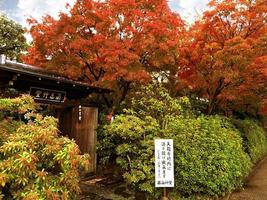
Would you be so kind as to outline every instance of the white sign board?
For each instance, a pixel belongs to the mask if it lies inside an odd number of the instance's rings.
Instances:
[[[173,150],[173,139],[155,139],[155,186],[158,187],[174,187],[174,169]]]

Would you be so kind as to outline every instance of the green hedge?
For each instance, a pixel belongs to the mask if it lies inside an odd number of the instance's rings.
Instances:
[[[252,119],[238,120],[236,118],[233,122],[237,128],[238,128],[243,139],[243,143],[245,150],[249,155],[253,163],[255,163],[258,161],[267,154],[267,138],[266,133],[260,122],[257,121]]]
[[[164,88],[149,86],[138,93],[138,98],[133,99],[130,110],[125,110],[124,114],[116,116],[114,122],[104,127],[104,131],[110,141],[115,138],[117,143],[116,148],[117,158],[117,162],[121,167],[123,171],[123,176],[129,185],[137,190],[146,192],[148,196],[154,199],[159,197],[161,190],[156,190],[154,186],[154,138],[170,138],[174,139],[175,153],[175,187],[173,192],[181,196],[205,195],[214,197],[223,195],[233,190],[242,184],[242,180],[249,172],[251,165],[250,157],[243,151],[242,139],[239,132],[228,119],[217,116],[212,116],[206,117],[198,114],[192,110],[188,98],[182,98],[178,99],[170,97]]]
[[[176,183],[175,188],[179,193],[187,195],[195,194],[199,194],[211,196],[222,196],[230,192],[241,185],[244,177],[248,175],[251,165],[250,160],[246,153],[243,151],[242,140],[237,130],[233,128],[232,124],[222,117],[216,116],[200,116],[195,119],[178,119],[170,120],[167,134],[164,136],[167,138],[173,138],[175,147],[175,175]]]
[[[224,119],[217,116],[207,117],[201,116],[194,119],[173,118],[169,118],[167,129],[160,129],[159,125],[155,119],[148,117],[141,119],[133,115],[119,115],[110,126],[106,127],[111,136],[119,138],[121,142],[116,148],[118,157],[117,162],[124,171],[123,175],[126,181],[136,189],[150,193],[152,196],[157,197],[160,191],[154,191],[154,148],[153,144],[154,138],[170,138],[174,139],[175,156],[175,192],[186,196],[198,194],[212,196],[222,196],[240,186],[244,177],[248,174],[251,164],[248,155],[243,151],[242,144],[242,140],[237,130],[233,128],[231,124]]]

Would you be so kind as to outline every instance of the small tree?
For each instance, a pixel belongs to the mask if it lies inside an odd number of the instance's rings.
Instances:
[[[0,15],[0,55],[4,54],[10,58],[11,59],[15,59],[19,60],[19,58],[22,52],[26,50],[27,46],[26,39],[24,36],[25,31],[24,30],[22,26],[18,24],[14,21],[8,18],[4,15]]]

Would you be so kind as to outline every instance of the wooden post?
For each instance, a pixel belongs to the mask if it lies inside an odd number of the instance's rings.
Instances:
[[[168,200],[168,196],[166,187],[164,187],[163,190],[163,195],[162,200]]]

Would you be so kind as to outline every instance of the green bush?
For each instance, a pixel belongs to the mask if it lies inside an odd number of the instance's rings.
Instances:
[[[192,195],[198,195],[219,196],[229,192],[241,184],[243,178],[248,174],[251,164],[249,158],[242,148],[242,140],[237,129],[226,119],[215,116],[205,117],[197,114],[192,110],[188,98],[183,98],[177,99],[170,97],[164,88],[149,86],[141,91],[138,98],[132,100],[132,109],[126,110],[124,114],[115,117],[114,122],[109,125],[105,126],[105,130],[110,138],[114,137],[119,143],[116,148],[117,156],[117,163],[123,168],[123,176],[127,182],[134,188],[146,192],[153,199],[157,198],[160,194],[160,190],[155,190],[154,183],[154,138],[170,138],[174,139],[175,157],[175,185],[174,192],[178,193],[185,196]]]
[[[200,116],[194,119],[185,119],[181,118],[170,120],[165,137],[174,139],[175,153],[175,177],[176,183],[175,188],[179,193],[187,195],[196,194],[202,194],[210,196],[222,196],[231,191],[242,184],[243,179],[249,172],[251,165],[250,160],[246,153],[243,151],[242,140],[238,132],[229,121],[218,116]]]
[[[110,137],[108,133],[105,129],[104,127],[110,123],[106,118],[106,115],[100,113],[99,118],[99,125],[97,129],[97,153],[98,163],[103,166],[105,166],[109,163],[114,163],[114,162],[116,158],[116,147],[119,143],[119,138],[117,138],[114,136]]]
[[[173,99],[167,92],[166,89],[159,85],[150,85],[147,87],[142,87],[140,91],[135,94],[136,98],[132,98],[130,102],[128,102],[128,110],[124,110],[129,113],[134,112],[141,118],[145,118],[146,116],[150,116],[157,119],[159,126],[164,126],[165,121],[163,120],[165,116],[172,114],[173,115],[181,115],[188,116],[193,114],[190,103],[188,98]],[[116,134],[110,136],[110,132],[106,128],[111,123],[106,120],[106,115],[100,115],[100,125],[97,130],[98,143],[97,146],[97,152],[100,163],[104,165],[115,160],[117,155],[116,151],[116,147],[122,143],[120,135],[117,136]],[[133,110],[130,108],[134,108]]]
[[[152,194],[157,197],[159,194],[154,189],[154,138],[161,133],[160,127],[156,120],[151,117],[146,117],[143,119],[138,118],[137,116],[131,115],[121,115],[116,117],[115,121],[110,125],[106,127],[110,137],[116,137],[120,142],[116,149],[117,155],[117,162],[121,167],[123,172],[123,176],[127,183],[131,185],[134,189]]]
[[[246,119],[244,120],[233,120],[236,127],[240,130],[242,138],[243,138],[243,143],[245,150],[249,155],[253,163],[255,163],[261,159],[261,158],[267,154],[267,140],[266,133],[264,129],[261,125],[260,123],[255,120],[250,119]]]
[[[79,155],[79,150],[77,145],[71,140],[64,137],[60,137],[57,133],[57,122],[55,118],[51,117],[44,117],[33,112],[35,109],[35,105],[32,99],[26,95],[22,97],[14,99],[1,99],[0,102],[0,138],[1,142],[0,147],[0,192],[2,199],[30,199],[34,200],[49,199],[75,199],[79,191],[79,168],[88,166],[88,155]]]

